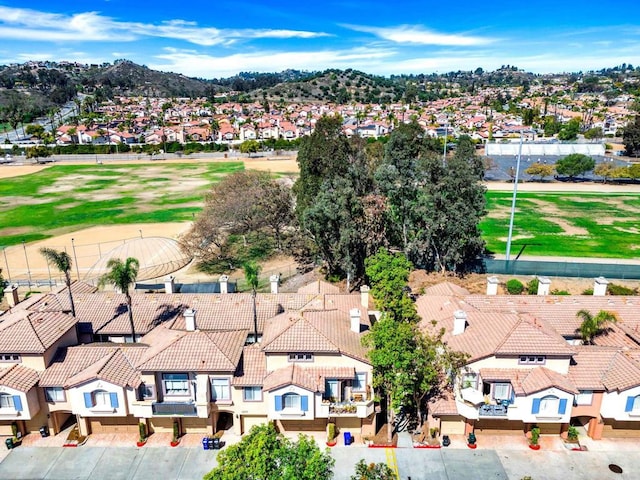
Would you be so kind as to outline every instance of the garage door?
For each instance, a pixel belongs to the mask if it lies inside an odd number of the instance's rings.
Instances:
[[[206,434],[212,432],[211,420],[207,418],[182,418],[182,427],[183,433],[191,433]]]
[[[319,418],[321,419],[316,419],[307,421],[299,420],[282,420],[281,423],[285,431],[325,431],[327,427],[327,419]]]
[[[524,425],[522,422],[505,420],[483,420],[485,419],[476,421],[475,426],[475,431],[480,433],[495,434],[517,434],[522,435],[524,432]]]
[[[446,435],[464,435],[465,431],[465,423],[460,417],[448,416],[443,416],[440,418],[441,422],[441,434]]]
[[[138,421],[135,417],[129,416],[127,417],[97,417],[89,419],[90,432],[95,434],[102,433],[138,433]]]
[[[604,423],[602,435],[602,438],[635,438],[640,437],[640,422],[618,421],[608,419],[604,419]]]
[[[267,416],[243,416],[241,422],[242,420],[242,433],[244,434],[249,432],[253,426],[262,425],[268,422]]]
[[[562,424],[556,423],[538,423],[537,425],[540,430],[540,434],[549,435],[560,435],[561,431]]]

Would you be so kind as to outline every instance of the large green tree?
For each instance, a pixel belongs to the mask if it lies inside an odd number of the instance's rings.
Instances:
[[[130,287],[134,285],[139,271],[139,261],[135,258],[129,257],[124,261],[118,258],[111,258],[107,263],[108,272],[102,275],[99,280],[99,286],[110,284],[125,295],[128,317],[130,324],[132,338],[132,342],[136,343],[136,334],[132,308],[132,298],[130,294]]]
[[[66,284],[69,297],[71,312],[73,317],[76,317],[75,305],[71,288],[71,276],[72,260],[69,254],[65,251],[57,251],[54,249],[43,247],[40,248],[40,252],[49,264],[54,266],[59,271],[64,274]]]
[[[566,123],[562,125],[558,134],[558,139],[565,141],[575,140],[580,130],[580,120],[577,118],[573,118]]]
[[[640,115],[636,115],[634,121],[627,124],[624,129],[623,136],[623,142],[625,146],[625,153],[629,156],[635,156],[637,157],[640,153]]]
[[[342,131],[342,125],[343,119],[339,116],[323,116],[316,123],[313,133],[301,140],[297,158],[300,171],[300,175],[294,186],[294,191],[296,198],[296,211],[300,217],[309,206],[313,205],[324,181],[344,175],[348,166],[348,160],[351,150],[348,140]]]
[[[227,447],[219,453],[216,459],[218,466],[204,476],[204,480],[329,480],[334,477],[332,470],[335,462],[328,452],[320,450],[314,440],[301,434],[296,441],[291,441],[278,432],[273,423],[263,425],[255,426],[245,435],[239,443]]]
[[[595,162],[593,158],[583,154],[574,153],[558,160],[555,165],[556,171],[559,175],[565,175],[572,179],[594,169],[595,165]]]
[[[355,474],[351,476],[350,480],[396,480],[397,476],[386,463],[366,463],[363,458],[355,465]]]

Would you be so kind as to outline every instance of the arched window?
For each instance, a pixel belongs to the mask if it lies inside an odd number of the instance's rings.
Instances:
[[[288,393],[283,396],[283,408],[288,409],[296,410],[300,410],[300,396],[296,393]]]
[[[544,415],[553,416],[558,415],[559,407],[559,398],[553,395],[549,395],[544,397],[540,399],[540,412],[539,412],[541,416],[546,416]]]
[[[12,408],[14,407],[14,403],[13,396],[5,393],[0,393],[0,408]]]

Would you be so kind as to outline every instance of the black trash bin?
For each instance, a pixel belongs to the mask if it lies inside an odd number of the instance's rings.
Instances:
[[[443,446],[448,447],[450,444],[451,443],[450,438],[448,435],[444,435],[443,438],[442,442]]]
[[[12,438],[7,438],[5,441],[6,448],[9,450],[13,449],[14,447],[15,446]]]
[[[48,426],[45,425],[40,427],[39,431],[41,435],[41,437],[48,437],[49,435],[49,431]]]
[[[217,450],[221,448],[220,439],[216,437],[212,439],[212,442],[210,446],[210,449]]]

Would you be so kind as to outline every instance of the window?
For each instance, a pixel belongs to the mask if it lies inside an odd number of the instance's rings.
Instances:
[[[21,356],[16,354],[4,354],[0,355],[0,362],[5,362],[20,363],[21,361]]]
[[[93,391],[93,396],[94,406],[99,407],[106,407],[110,406],[110,396],[108,392],[104,391],[95,391],[94,393]]]
[[[300,410],[300,395],[293,393],[290,393],[283,395],[283,408],[286,409],[296,410]]]
[[[325,383],[325,397],[335,402],[340,400],[340,396],[339,381],[334,379],[328,379]]]
[[[532,414],[544,417],[557,417],[565,414],[567,405],[567,399],[561,399],[553,395],[549,395],[542,398],[534,398],[532,405]]]
[[[156,398],[156,390],[155,385],[143,383],[139,386],[140,398],[142,400],[152,400]]]
[[[593,395],[593,391],[587,390],[583,390],[585,391],[580,391],[578,395],[575,396],[575,405],[579,406],[580,405],[592,405]]]
[[[0,394],[0,408],[14,408],[14,397],[8,394]]]
[[[288,353],[288,358],[290,362],[313,362],[313,354],[311,353]]]
[[[476,389],[477,387],[478,379],[477,374],[473,372],[468,372],[470,373],[464,373],[462,381],[462,388],[472,388]]]
[[[298,414],[301,412],[307,412],[309,409],[309,398],[306,396],[302,396],[296,393],[287,393],[281,396],[278,395],[274,397],[275,403],[275,409],[277,412],[281,412],[285,414]]]
[[[511,389],[509,383],[495,383],[493,386],[493,398],[496,400],[511,400]]]
[[[631,415],[640,415],[640,395],[636,396],[631,396],[627,397],[625,411]]]
[[[365,372],[356,372],[356,376],[353,382],[353,388],[352,388],[354,392],[362,392],[366,391],[367,379],[367,373]]]
[[[536,365],[544,364],[546,360],[546,357],[542,356],[520,356],[519,359],[519,364],[538,364]]]
[[[190,391],[189,387],[188,374],[184,373],[166,373],[162,375],[163,388],[165,395],[177,395],[189,395]]]
[[[212,401],[231,401],[230,388],[230,383],[228,378],[211,378],[211,393]]]
[[[262,388],[259,386],[253,386],[249,387],[243,387],[243,397],[244,401],[262,401]]]
[[[65,402],[65,393],[63,387],[48,387],[44,389],[46,401],[51,403],[58,402]]]

